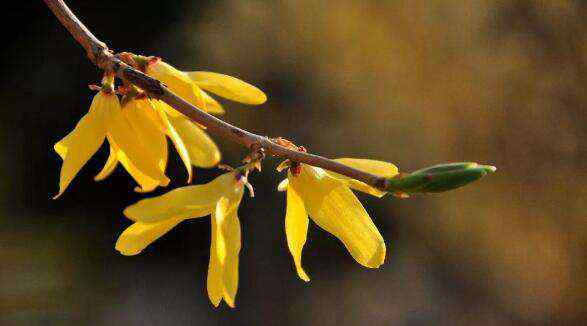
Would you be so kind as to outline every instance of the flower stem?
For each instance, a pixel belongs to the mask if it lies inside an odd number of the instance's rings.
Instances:
[[[96,37],[76,16],[62,0],[43,0],[48,7],[72,36],[85,50],[89,59],[97,66],[107,72],[113,72],[120,78],[141,88],[150,96],[163,101],[195,122],[207,127],[210,132],[238,143],[250,149],[261,148],[268,154],[326,169],[366,183],[374,187],[384,190],[389,186],[389,181],[381,177],[355,169],[324,157],[291,149],[276,143],[270,138],[258,135],[228,123],[209,114],[189,103],[172,92],[159,81],[133,68],[122,61],[108,49],[107,45]]]

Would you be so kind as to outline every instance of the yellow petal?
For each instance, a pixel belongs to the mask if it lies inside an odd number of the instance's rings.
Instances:
[[[385,256],[385,244],[382,237],[369,216],[359,201],[349,188],[342,182],[329,176],[324,170],[303,164],[300,175],[294,177],[290,176],[290,187],[293,187],[302,199],[309,215],[315,223],[341,240],[347,249],[357,262],[366,267],[377,268],[383,263]]]
[[[206,106],[206,110],[208,113],[220,115],[225,113],[225,111],[221,104],[205,92],[202,90],[200,90],[201,94]]]
[[[190,186],[175,189],[157,197],[144,199],[126,208],[124,214],[130,219],[139,222],[148,223],[152,223],[173,218],[185,218],[206,216],[211,213],[217,202],[221,197],[233,192],[236,181],[235,172],[229,172],[218,177],[206,184]]]
[[[186,74],[178,70],[172,66],[160,60],[158,61],[147,65],[146,70],[147,74],[161,81],[173,92],[185,100],[202,110],[206,110],[204,100],[202,97],[199,89]]]
[[[264,103],[267,99],[266,95],[258,88],[239,79],[234,77],[222,74],[202,71],[196,71],[192,72],[185,72],[194,83],[203,89],[225,98],[242,103],[256,105]]]
[[[124,168],[132,177],[138,184],[139,186],[135,188],[136,192],[144,193],[153,191],[155,189],[160,186],[165,187],[169,184],[169,179],[162,181],[154,179],[147,175],[143,173],[140,169],[135,166],[131,160],[127,157],[123,151],[117,150],[117,156],[118,160]],[[110,138],[109,136],[109,142],[112,144],[116,144]]]
[[[309,278],[302,266],[302,251],[307,238],[308,224],[309,220],[305,208],[303,201],[291,186],[287,191],[287,201],[285,223],[286,236],[289,249],[294,261],[298,276],[304,281],[309,282]]]
[[[386,162],[374,160],[366,159],[345,158],[335,159],[336,161],[359,170],[383,177],[389,178],[393,177],[399,173],[398,168],[393,164]],[[332,176],[344,182],[352,189],[370,194],[374,196],[380,197],[384,196],[387,192],[380,190],[365,183],[331,171],[326,171]]]
[[[114,151],[116,157],[109,157],[107,162],[100,174],[95,177],[103,179],[108,176],[109,173],[113,172],[117,162],[120,162],[123,167],[139,185],[134,191],[143,193],[152,191],[159,186],[166,187],[169,183],[169,179],[165,182],[153,179],[143,173],[135,166],[132,163],[124,153],[118,147],[110,135],[106,135],[111,147],[111,151]]]
[[[217,307],[221,298],[231,307],[235,307],[235,299],[238,287],[238,272],[239,254],[241,247],[241,234],[240,225],[234,200],[231,202],[230,198],[223,197],[217,204],[215,209],[212,213],[212,235],[209,270],[208,273],[208,291],[211,302]]]
[[[73,131],[54,146],[55,150],[63,160],[63,163],[60,174],[60,188],[59,192],[54,198],[59,197],[66,189],[70,183],[83,166],[99,148],[103,142],[106,134],[107,114],[106,114],[111,107],[119,107],[118,99],[115,95],[99,92],[93,99],[90,110],[78,123]]]
[[[117,154],[116,150],[112,144],[111,144],[109,148],[110,148],[109,156],[102,170],[95,176],[94,180],[97,181],[101,181],[108,177],[115,169],[117,165],[118,161]]]
[[[223,296],[222,267],[219,260],[218,254],[218,235],[219,233],[218,226],[216,221],[213,217],[211,220],[211,235],[210,256],[207,277],[207,292],[210,300],[212,304],[216,307],[218,307]]]
[[[147,99],[141,99],[137,100],[131,100],[123,107],[123,113],[127,120],[131,126],[132,130],[140,141],[144,148],[156,159],[161,172],[165,172],[168,156],[167,141],[165,135],[155,121],[153,115],[157,115],[151,101]]]
[[[158,120],[159,120],[163,131],[166,133],[167,129],[164,122],[162,118],[161,112],[165,113],[167,116],[172,117],[176,117],[181,116],[185,117],[185,115],[184,115],[170,106],[165,103],[165,102],[158,100],[154,100],[153,102],[158,109],[156,112],[158,116]]]
[[[134,255],[139,253],[150,244],[162,236],[182,221],[182,219],[177,218],[173,219],[173,218],[154,223],[147,224],[138,222],[133,224],[124,231],[119,237],[116,243],[115,248],[122,254],[127,256]]]
[[[215,166],[221,161],[221,154],[217,146],[207,133],[185,117],[170,118],[173,126],[179,136],[183,141],[189,154],[190,161],[195,167],[210,168]]]
[[[168,184],[169,180],[160,167],[160,158],[156,157],[150,150],[146,149],[126,118],[120,109],[110,111],[108,134],[109,141],[115,144],[119,150],[118,153],[118,158],[121,163],[139,184],[143,183],[140,180],[144,176],[156,181],[162,185]]]
[[[167,130],[167,134],[172,141],[186,169],[188,174],[187,183],[191,182],[193,175],[192,163],[188,149],[186,145],[177,130],[173,120],[172,121],[163,110],[158,110],[159,114],[163,123]]]
[[[183,115],[166,104],[162,101],[149,99],[147,103],[148,109],[142,110],[145,114],[157,128],[161,133],[166,134],[166,128],[161,118],[159,111],[163,109],[163,104],[166,108],[165,109],[168,114],[171,112],[176,113],[174,114],[183,116]]]
[[[334,160],[335,161],[362,171],[384,177],[389,178],[393,177],[399,173],[397,166],[391,163],[382,161],[368,159],[346,158],[339,158]]]
[[[219,225],[220,232],[218,237],[219,243],[224,242],[223,246],[225,251],[224,260],[220,261],[223,266],[224,299],[230,307],[235,307],[235,299],[238,288],[238,280],[239,276],[238,272],[239,256],[241,248],[241,231],[240,222],[237,214],[237,210],[232,210],[227,213],[223,220],[216,216],[215,219],[220,220]]]

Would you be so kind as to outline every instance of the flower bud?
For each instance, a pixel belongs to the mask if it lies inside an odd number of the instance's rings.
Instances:
[[[479,179],[489,173],[496,172],[496,167],[488,165],[482,165],[472,162],[462,162],[458,163],[450,163],[437,165],[429,167],[407,174],[402,175],[396,178],[388,179],[390,191],[407,194],[426,193],[437,193],[459,188]]]

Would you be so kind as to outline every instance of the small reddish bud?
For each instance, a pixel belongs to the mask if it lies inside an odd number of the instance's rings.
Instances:
[[[301,164],[296,162],[292,162],[291,167],[290,165],[290,170],[293,176],[299,176],[301,173]]]

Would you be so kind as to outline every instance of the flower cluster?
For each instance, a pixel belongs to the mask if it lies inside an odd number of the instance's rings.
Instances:
[[[125,216],[135,222],[121,234],[116,244],[116,249],[125,255],[135,255],[184,220],[211,215],[212,230],[208,276],[208,294],[212,303],[218,307],[221,298],[230,306],[234,306],[238,280],[238,257],[241,245],[240,240],[240,225],[237,212],[252,164],[247,165],[220,176],[207,184],[183,187],[171,191],[161,196],[142,200],[126,209]],[[285,219],[285,230],[289,249],[293,257],[298,276],[306,282],[309,278],[301,266],[301,252],[305,243],[309,222],[308,215],[320,227],[340,239],[354,259],[363,266],[376,269],[383,263],[385,256],[385,242],[366,211],[350,189],[355,189],[379,196],[383,193],[363,183],[309,165],[286,162],[279,167],[288,170],[288,177],[277,187],[281,191],[287,191],[287,207]],[[394,176],[398,169],[390,163],[371,160],[346,158],[338,161],[372,173],[377,173],[383,176]]]
[[[102,180],[113,172],[119,162],[138,184],[137,192],[149,192],[160,186],[164,187],[168,185],[170,180],[165,174],[168,156],[167,137],[171,140],[187,169],[188,183],[192,181],[192,166],[206,168],[215,167],[220,161],[221,155],[215,143],[202,128],[161,101],[149,98],[139,89],[131,85],[125,85],[114,91],[114,76],[108,75],[103,79],[101,87],[92,87],[99,91],[94,97],[89,111],[79,122],[73,131],[53,146],[63,160],[58,197],[65,191],[70,183],[83,166],[107,138],[110,145],[110,155],[103,169],[96,177],[97,181]],[[148,74],[163,81],[170,89],[206,112],[217,114],[225,113],[223,107],[204,90],[232,100],[248,104],[260,104],[266,101],[266,95],[257,88],[234,77],[210,72],[181,72],[158,58],[147,58],[136,56],[138,62],[145,63],[138,66]],[[121,101],[117,94],[123,95]]]
[[[202,127],[159,100],[150,97],[140,89],[128,83],[115,87],[114,75],[106,74],[101,85],[92,87],[99,92],[94,97],[88,113],[84,115],[72,132],[54,145],[55,150],[63,160],[57,197],[63,193],[83,166],[107,139],[110,147],[110,154],[103,168],[94,179],[98,181],[110,176],[119,162],[137,183],[136,192],[148,192],[168,185],[170,181],[165,173],[168,159],[167,137],[173,143],[187,171],[187,184],[192,183],[192,166],[205,168],[220,167],[221,153]],[[302,251],[306,241],[310,219],[322,229],[339,239],[359,265],[376,269],[385,261],[386,247],[383,238],[367,212],[353,192],[359,191],[381,198],[388,192],[402,199],[417,193],[440,192],[460,187],[494,171],[494,167],[468,162],[435,166],[407,174],[400,174],[397,167],[391,163],[367,159],[341,158],[333,161],[385,181],[385,185],[377,188],[358,180],[304,163],[286,159],[276,168],[280,172],[286,172],[287,176],[278,186],[278,190],[286,192],[285,231],[288,246],[298,277],[307,282],[311,279],[302,266]],[[186,219],[211,216],[211,239],[207,286],[208,296],[213,305],[218,306],[223,299],[230,307],[234,307],[238,286],[238,269],[241,246],[241,229],[237,211],[247,187],[252,198],[254,190],[248,180],[249,174],[260,167],[263,156],[250,155],[242,166],[224,173],[209,183],[182,187],[153,198],[144,199],[126,208],[123,214],[134,223],[122,232],[115,247],[122,255],[135,255]],[[207,91],[230,100],[256,105],[266,101],[266,95],[256,87],[230,76],[208,72],[182,72],[158,58],[121,53],[120,58],[127,63],[164,83],[172,91],[195,106],[208,113],[223,114],[225,109]],[[277,138],[274,143],[287,147],[297,154],[306,150],[282,138]]]

